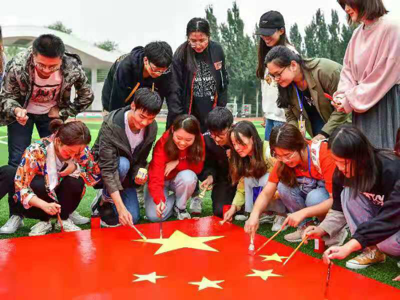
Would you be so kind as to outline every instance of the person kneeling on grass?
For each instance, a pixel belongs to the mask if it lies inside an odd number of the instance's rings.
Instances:
[[[212,189],[211,196],[213,212],[214,216],[223,217],[223,209],[224,205],[230,205],[234,198],[236,191],[236,185],[232,185],[229,173],[229,167],[228,154],[231,150],[229,140],[229,130],[233,123],[233,115],[229,109],[222,107],[216,107],[208,114],[206,123],[209,131],[203,134],[206,147],[206,157],[203,170],[199,176],[199,178],[202,182],[200,186],[202,190]]]
[[[192,115],[185,114],[177,117],[170,128],[162,136],[157,142],[153,152],[153,157],[149,167],[149,181],[144,191],[146,217],[151,221],[156,222],[167,219],[174,213],[178,220],[191,219],[190,214],[186,211],[187,202],[194,192],[197,182],[197,175],[202,171],[205,157],[205,145],[198,120]],[[169,194],[171,190],[174,194]]]
[[[123,225],[131,225],[138,222],[140,217],[140,211],[136,188],[146,183],[147,175],[140,174],[139,170],[147,166],[147,159],[157,135],[157,123],[155,119],[162,106],[162,100],[158,93],[146,88],[141,88],[136,92],[134,100],[130,105],[113,111],[105,117],[95,144],[92,150],[101,170],[103,186],[102,193],[92,205],[92,210],[99,209],[102,227],[109,227]]]
[[[385,253],[400,258],[400,159],[391,151],[375,148],[361,131],[353,125],[339,127],[332,135],[329,144],[337,168],[333,180],[333,205],[323,222],[317,227],[311,226],[303,233],[310,238],[334,235],[348,223],[353,238],[341,247],[330,247],[324,254],[324,259],[327,263],[332,259],[343,259],[355,251],[362,250],[362,253],[347,262],[346,267],[353,269],[361,269],[366,268],[374,264],[384,262],[386,257]]]
[[[245,204],[245,212],[252,213],[254,202],[263,187],[267,182],[269,176],[269,172],[275,162],[271,159],[268,141],[262,141],[253,123],[246,121],[241,121],[231,127],[230,134],[230,141],[234,150],[231,151],[230,160],[229,159],[231,177],[233,183],[238,183],[237,191],[230,210],[225,213],[224,218],[225,221],[230,221],[235,213]],[[275,212],[278,215],[265,215],[262,220],[273,222],[273,230],[279,230],[285,218],[281,215],[286,215],[286,208],[280,200],[277,199],[269,204],[267,210],[271,212]]]
[[[22,160],[16,172],[15,179],[15,194],[14,198],[20,205],[19,211],[23,217],[41,220],[32,227],[29,236],[44,235],[52,230],[51,219],[59,213],[64,231],[75,231],[82,230],[69,219],[69,215],[77,208],[85,192],[85,184],[92,186],[98,182],[100,175],[100,171],[87,146],[91,140],[90,131],[84,123],[77,121],[65,123],[57,118],[50,123],[50,130],[54,133],[50,137],[42,139],[30,145],[23,154]],[[57,221],[55,228],[60,230],[60,225]]]
[[[259,224],[259,217],[264,208],[269,204],[275,193],[278,189],[280,198],[291,214],[284,220],[283,227],[287,224],[293,227],[297,227],[297,231],[285,235],[284,238],[289,242],[298,242],[302,240],[302,235],[306,227],[311,222],[311,218],[316,217],[323,219],[332,205],[332,176],[336,167],[331,153],[328,147],[328,143],[321,141],[317,143],[313,143],[304,139],[299,129],[293,125],[287,123],[282,126],[273,128],[270,139],[271,154],[278,160],[270,174],[268,182],[258,197],[251,215],[245,226],[245,231],[253,235],[257,231]],[[347,232],[344,228],[325,242],[327,245],[342,244],[347,236]]]

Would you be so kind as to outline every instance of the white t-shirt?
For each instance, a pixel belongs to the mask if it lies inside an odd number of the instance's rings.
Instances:
[[[57,101],[60,96],[60,91],[63,78],[62,74],[60,70],[53,73],[51,75],[48,79],[43,79],[38,76],[36,69],[35,71],[32,94],[27,107],[27,112],[34,114],[47,114],[51,108],[57,105]]]
[[[130,128],[129,126],[128,119],[128,115],[129,111],[127,111],[124,116],[125,120],[125,132],[129,141],[131,149],[132,154],[133,153],[135,149],[144,139],[144,129],[142,129],[137,133],[133,133]]]

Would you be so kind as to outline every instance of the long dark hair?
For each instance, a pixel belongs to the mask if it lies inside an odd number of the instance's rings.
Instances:
[[[288,48],[284,46],[276,46],[271,49],[265,58],[265,65],[272,62],[278,66],[282,68],[289,67],[292,61],[294,61],[299,64],[302,71],[306,69],[305,63],[301,55],[294,52]],[[278,86],[280,98],[278,96],[277,105],[280,108],[289,108],[291,98],[293,90],[292,85],[285,88]]]
[[[377,156],[381,155],[391,159],[396,159],[396,155],[393,152],[386,149],[379,149],[374,147],[360,129],[350,124],[345,124],[335,129],[330,138],[328,143],[328,147],[334,155],[344,159],[351,160],[350,171],[354,176],[348,179],[345,179],[346,184],[352,188],[355,195],[361,192],[369,192],[377,181],[381,171],[381,164]],[[334,175],[343,175],[337,173]]]
[[[198,163],[204,160],[204,144],[202,138],[199,121],[192,115],[184,114],[177,117],[173,123],[170,129],[170,133],[164,147],[167,155],[170,160],[177,160],[179,157],[179,150],[173,140],[173,132],[182,129],[189,133],[194,135],[195,137],[194,143],[188,148],[187,154],[187,160],[191,163]]]
[[[279,30],[283,28],[284,32],[280,37],[276,45],[272,47],[267,46],[263,39],[262,39],[260,35],[258,46],[258,64],[257,68],[256,73],[257,78],[264,80],[265,74],[265,58],[266,56],[272,48],[281,45],[281,46],[285,46],[290,45],[289,39],[288,39],[285,26],[279,29]]]
[[[176,51],[178,58],[182,58],[185,64],[190,71],[196,72],[197,68],[195,56],[195,52],[192,48],[188,40],[181,45]],[[210,26],[207,20],[200,18],[193,18],[188,22],[186,30],[186,34],[187,40],[192,32],[200,32],[205,34],[210,39]],[[203,51],[208,51],[208,46],[207,48]]]
[[[242,177],[252,177],[259,178],[263,176],[267,173],[270,166],[264,159],[263,146],[263,142],[260,137],[254,124],[248,121],[240,121],[232,126],[229,132],[229,137],[233,134],[235,138],[240,144],[245,145],[239,134],[243,136],[248,138],[252,138],[253,142],[253,155],[251,156],[241,157],[234,149],[230,137],[229,139],[232,147],[229,163],[232,182],[234,184],[238,182]]]
[[[65,123],[60,119],[55,119],[50,122],[49,128],[51,132],[55,135],[55,137],[60,139],[61,143],[67,146],[86,145],[90,144],[91,140],[91,135],[89,130],[87,126],[83,122],[79,121],[73,121]]]
[[[308,145],[306,141],[297,127],[289,123],[285,123],[284,125],[275,127],[272,129],[270,137],[270,146],[271,156],[275,156],[275,149],[279,148],[291,151],[295,151],[299,153],[301,158],[301,151],[305,149]],[[279,161],[278,172],[278,176],[281,182],[290,187],[297,186],[297,178],[294,169],[289,167],[284,163]]]
[[[358,10],[358,18],[357,22],[360,22],[364,17],[368,20],[373,20],[378,18],[388,13],[389,12],[386,8],[382,0],[337,0],[344,11],[346,4],[352,8]],[[351,18],[348,14],[347,19],[349,24],[354,24]]]

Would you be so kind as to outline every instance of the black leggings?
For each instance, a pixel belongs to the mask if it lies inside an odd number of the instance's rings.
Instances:
[[[236,185],[232,187],[232,184],[228,182],[216,182],[213,187],[211,196],[212,200],[213,214],[218,217],[222,218],[223,216],[223,206],[226,205],[231,205],[233,200],[236,193]]]
[[[14,181],[17,168],[12,166],[6,165],[1,167],[0,168],[0,200],[6,195],[8,194],[9,209],[9,213],[10,217],[13,215],[17,215],[22,216],[22,212],[21,210],[22,206],[15,202],[13,198],[15,192]]]
[[[61,211],[60,216],[62,220],[66,220],[72,212],[76,210],[81,200],[81,196],[85,185],[83,179],[79,177],[78,179],[68,176],[63,178],[60,184],[56,188],[56,193],[58,201],[61,206]],[[45,188],[44,177],[37,174],[32,181],[30,186],[33,191],[37,197],[49,203],[55,202],[52,198],[50,198]],[[34,219],[38,219],[42,221],[47,221],[54,216],[49,215],[39,208],[35,207],[32,207],[27,210],[23,208],[22,212],[23,216]]]

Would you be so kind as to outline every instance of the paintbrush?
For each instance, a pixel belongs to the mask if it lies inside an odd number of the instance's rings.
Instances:
[[[128,225],[135,230],[141,237],[145,242],[147,239],[136,227],[135,225],[131,224],[132,225]]]
[[[327,294],[328,296],[328,290],[329,284],[331,273],[331,268],[332,262],[330,261],[328,265],[328,267],[326,281],[324,296],[325,300],[328,300]]]
[[[324,96],[331,101],[333,101],[333,97],[327,93],[324,93]]]
[[[283,264],[283,265],[287,265],[286,264],[294,255],[304,243],[308,238],[307,235],[298,246],[286,260]]]
[[[60,215],[60,213],[57,213],[57,219],[59,223],[61,232],[63,233],[64,231],[63,225]]]
[[[282,228],[278,231],[271,237],[261,246],[253,253],[255,254],[257,253],[263,248],[278,235],[278,234],[284,229]]]
[[[250,244],[248,250],[252,252],[255,250],[254,241],[253,235],[252,237],[251,235]]]
[[[160,239],[163,239],[163,229],[162,225],[163,221],[163,216],[161,213],[160,223],[159,221],[160,229]]]

